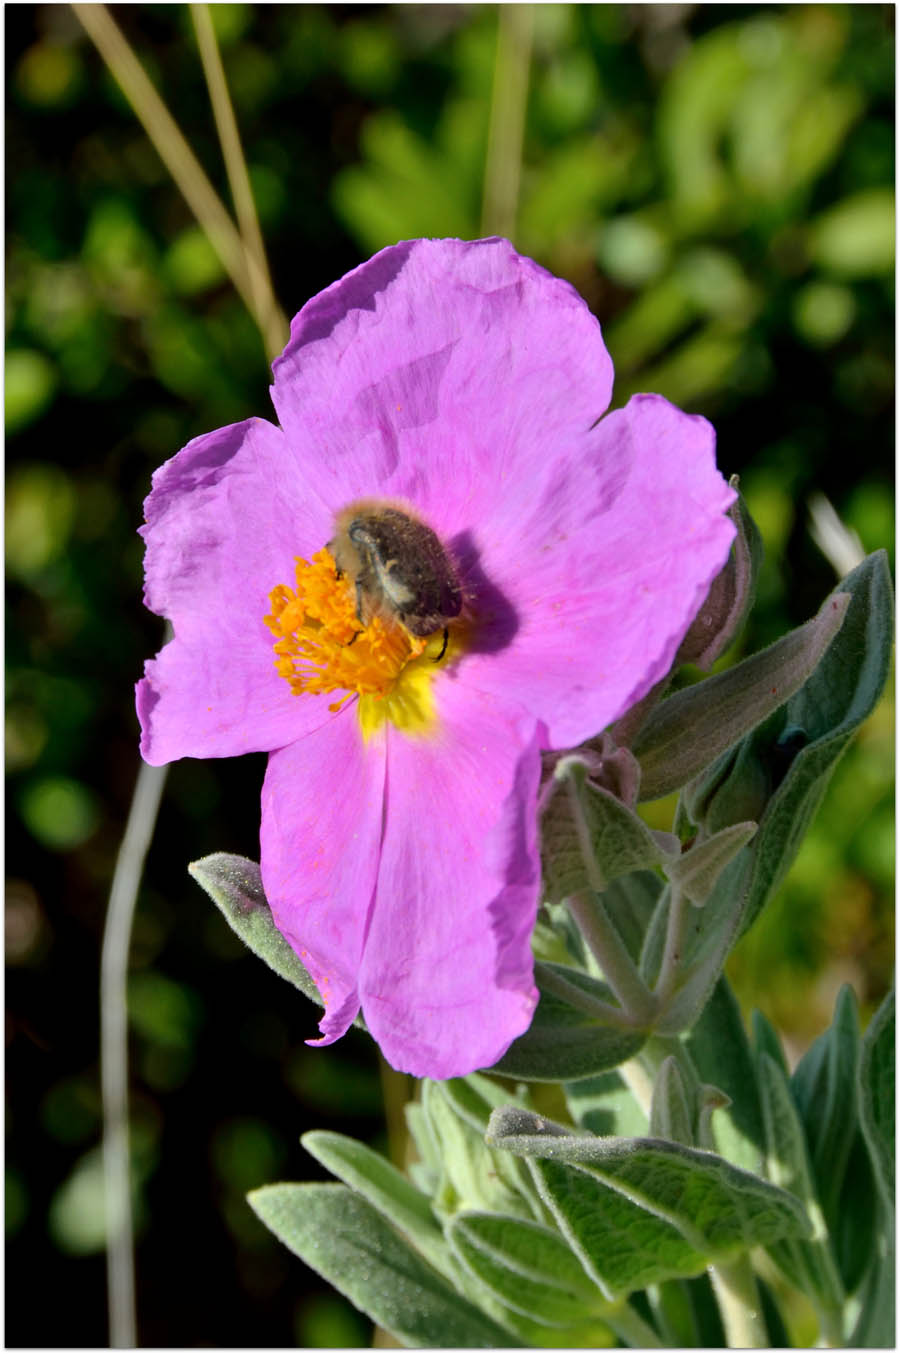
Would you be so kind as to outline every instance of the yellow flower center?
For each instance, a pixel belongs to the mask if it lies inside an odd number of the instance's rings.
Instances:
[[[357,615],[355,589],[347,578],[339,575],[329,550],[321,549],[308,561],[297,557],[294,590],[281,583],[270,594],[272,612],[263,619],[275,637],[275,667],[296,694],[342,692],[341,698],[328,706],[336,712],[354,695],[358,696],[358,715],[364,736],[368,738],[388,720],[409,734],[423,734],[433,729],[435,718],[431,682],[435,673],[460,647],[459,636],[452,634],[440,664],[436,661],[443,645],[443,632],[424,638],[413,637],[402,625],[375,615],[364,628]]]

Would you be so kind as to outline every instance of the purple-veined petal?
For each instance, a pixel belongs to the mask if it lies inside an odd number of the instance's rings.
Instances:
[[[613,369],[595,319],[572,287],[516,253],[506,240],[450,240],[417,241],[388,248],[312,300],[294,319],[290,344],[274,365],[273,401],[289,440],[315,468],[316,482],[336,510],[352,496],[380,496],[406,499],[446,538],[470,531],[480,519],[486,500],[515,487],[522,459],[533,465],[548,449],[572,448],[609,405]]]
[[[296,698],[274,668],[273,639],[262,618],[270,611],[269,594],[278,583],[293,584],[295,556],[318,549],[330,531],[330,512],[306,485],[281,430],[259,418],[196,438],[156,472],[146,506],[145,602],[151,610],[172,620],[175,636],[147,666],[136,697],[143,731],[142,754],[153,765],[186,756],[219,757],[285,746],[312,727],[329,720],[328,697]]]
[[[536,1001],[530,940],[536,914],[540,871],[537,838],[536,805],[543,731],[491,698],[479,700],[453,687],[441,692],[441,734],[433,740],[408,740],[391,729],[388,741],[385,838],[382,845],[377,894],[359,972],[359,990],[366,1022],[390,1064],[411,1074],[444,1078],[492,1065],[529,1024]]]
[[[325,1044],[344,1034],[358,1011],[357,976],[375,894],[384,809],[385,753],[383,738],[364,746],[353,708],[343,710],[326,725],[270,755],[262,794],[261,865],[263,885],[275,922],[315,980],[327,1006],[320,1027]]]
[[[734,530],[724,513],[734,496],[715,469],[713,429],[654,396],[641,396],[605,419],[613,372],[596,321],[572,288],[498,240],[403,243],[381,253],[311,301],[295,319],[286,353],[274,365],[273,399],[285,432],[256,419],[197,439],[157,473],[147,507],[147,604],[173,621],[175,638],[148,666],[137,695],[148,762],[269,749],[261,835],[263,882],[278,925],[308,966],[327,1000],[320,1043],[340,1037],[360,1007],[390,1062],[405,1071],[442,1078],[492,1064],[528,1025],[535,1003],[530,942],[538,895],[537,792],[542,748],[574,746],[612,722],[664,675],[713,578],[725,561]],[[433,675],[439,726],[430,738],[409,738],[390,725],[366,744],[352,705],[333,715],[329,696],[295,696],[274,669],[271,635],[263,623],[273,588],[293,582],[295,555],[308,558],[332,536],[334,513],[361,496],[405,499],[440,533],[458,562],[470,621],[469,646]]]
[[[590,448],[579,463],[561,458],[550,475],[540,468],[502,503],[486,504],[477,539],[484,546],[477,567],[488,580],[488,613],[495,612],[473,651],[459,667],[458,681],[469,688],[519,702],[547,724],[551,747],[570,747],[597,733],[622,714],[668,671],[680,641],[727,556],[735,529],[725,513],[735,494],[715,468],[713,427],[703,418],[686,415],[661,397],[644,394],[602,420],[591,436]],[[494,584],[500,600],[490,599]]]

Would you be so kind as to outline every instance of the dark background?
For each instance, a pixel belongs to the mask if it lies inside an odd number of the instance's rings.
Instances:
[[[106,1345],[97,1046],[99,950],[109,884],[138,766],[132,686],[161,639],[161,622],[141,609],[141,506],[153,469],[194,435],[253,414],[270,416],[269,375],[258,332],[140,126],[68,6],[7,5],[7,207],[7,1228],[6,1344],[17,1346]],[[754,650],[815,612],[837,575],[808,534],[807,497],[824,492],[868,550],[893,545],[893,9],[889,6],[536,6],[516,246],[577,285],[600,319],[618,373],[614,404],[653,389],[715,421],[722,471],[737,473],[768,548],[757,608],[735,654]],[[134,921],[130,995],[140,1343],[151,1346],[368,1344],[370,1325],[270,1238],[243,1201],[248,1187],[319,1176],[297,1141],[307,1127],[333,1127],[386,1147],[378,1065],[373,1048],[356,1031],[327,1052],[307,1049],[316,1011],[242,949],[185,870],[188,861],[220,848],[256,857],[262,757],[173,766]],[[479,236],[498,19],[495,6],[213,6],[278,298],[287,314],[382,245],[417,235]],[[852,981],[866,1017],[886,990],[892,967],[892,709],[884,702],[843,762],[790,880],[733,957],[730,970],[746,1009],[758,1003],[786,1034],[792,1057],[828,1022],[838,983]],[[112,10],[226,202],[230,199],[187,6],[138,4]]]

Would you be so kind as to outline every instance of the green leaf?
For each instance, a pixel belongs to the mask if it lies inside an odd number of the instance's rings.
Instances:
[[[855,1326],[847,1342],[849,1348],[896,1348],[896,1314],[895,1310],[896,1264],[895,1241],[892,1227],[888,1227],[882,1239],[881,1252],[876,1263],[872,1268],[858,1298],[859,1315]]]
[[[452,1281],[455,1272],[442,1231],[434,1216],[428,1196],[418,1189],[387,1160],[361,1143],[337,1133],[319,1130],[306,1133],[301,1138],[302,1146],[328,1170],[365,1199],[388,1221],[401,1231],[427,1261]]]
[[[647,1137],[649,1126],[648,1117],[618,1071],[610,1071],[591,1078],[565,1084],[566,1103],[574,1124],[597,1136]]]
[[[751,1018],[753,1041],[757,1064],[761,1054],[766,1053],[777,1065],[785,1077],[789,1076],[788,1064],[780,1038],[774,1027],[764,1014],[758,1010],[753,1010]]]
[[[701,1079],[718,1087],[729,1097],[731,1103],[712,1117],[712,1136],[719,1153],[735,1164],[750,1170],[757,1170],[764,1153],[764,1132],[753,1058],[738,1003],[728,982],[722,977],[717,984],[697,1023],[693,1027],[685,1041],[687,1051]]]
[[[540,1323],[552,1326],[569,1326],[592,1315],[600,1315],[608,1305],[571,1250],[557,1233],[536,1223],[489,1213],[467,1212],[456,1215],[448,1225],[448,1238],[462,1264],[507,1307]]]
[[[773,778],[767,763],[767,754],[772,742],[772,729],[782,730],[777,711],[768,722],[724,754],[686,786],[679,800],[679,828],[682,832],[695,831],[700,824],[708,836],[734,823],[760,820],[773,789]]]
[[[448,1079],[438,1083],[440,1092],[456,1114],[476,1135],[483,1154],[487,1153],[496,1178],[516,1194],[523,1196],[533,1215],[540,1221],[544,1221],[543,1207],[536,1193],[530,1176],[522,1162],[506,1153],[489,1151],[484,1142],[492,1110],[512,1103],[523,1103],[521,1097],[514,1102],[508,1092],[487,1077],[474,1072],[464,1077]],[[499,1209],[501,1200],[491,1205]],[[521,1212],[521,1207],[512,1211]]]
[[[844,199],[824,213],[810,228],[810,249],[813,256],[823,268],[842,277],[867,277],[893,273],[895,244],[896,218],[893,192],[888,187],[872,187]]]
[[[662,1346],[672,1348],[725,1348],[726,1341],[716,1298],[708,1275],[702,1275],[694,1278],[667,1281],[651,1289],[650,1296],[654,1317],[664,1336]]]
[[[760,1299],[764,1324],[770,1340],[772,1348],[791,1348],[792,1344],[784,1321],[784,1317],[781,1306],[769,1286],[756,1274],[755,1279]]]
[[[689,1029],[694,1025],[719,979],[727,957],[738,935],[745,902],[751,859],[745,850],[741,850],[720,875],[702,913],[692,915],[682,938],[678,971],[674,987],[655,1023],[656,1032],[664,1034],[676,1034]],[[640,971],[646,981],[655,981],[659,974],[671,906],[671,893],[667,889],[663,894],[646,936]]]
[[[635,812],[614,795],[588,779],[588,766],[576,755],[561,758],[553,772],[553,789],[542,813],[541,830],[544,896],[551,901],[559,901],[587,889],[603,890],[610,881],[633,871],[651,868],[669,857],[677,846],[667,853],[659,839]]]
[[[37,350],[8,347],[5,357],[4,403],[5,407],[5,432],[10,436],[26,426],[41,415],[52,400],[58,380],[58,374],[54,365],[44,354]]]
[[[571,1135],[563,1127],[513,1107],[493,1113],[489,1141],[529,1158],[538,1186],[559,1227],[609,1300],[662,1279],[700,1274],[709,1263],[726,1261],[751,1248],[785,1236],[802,1236],[810,1227],[799,1204],[783,1191],[710,1153],[654,1139],[602,1139]]]
[[[663,871],[672,883],[678,886],[693,905],[702,906],[707,900],[724,868],[754,835],[757,829],[756,822],[743,822],[724,828],[702,841],[698,842],[673,860],[663,863]]]
[[[807,744],[798,749],[768,803],[756,836],[748,849],[754,863],[741,930],[746,930],[787,874],[837,762],[862,722],[870,715],[882,692],[888,675],[893,635],[893,599],[887,555],[881,550],[867,558],[841,582],[831,602],[849,593],[850,601],[841,629],[819,666],[784,708],[784,730],[802,730]]]
[[[361,139],[365,160],[340,171],[333,180],[331,194],[336,212],[354,236],[369,250],[377,250],[402,238],[453,234],[470,239],[477,232],[475,214],[469,203],[471,185],[465,173],[437,143],[436,138],[423,139],[410,129],[396,110],[386,109],[371,114],[362,125]]]
[[[462,1077],[448,1079],[440,1083],[443,1092],[459,1116],[468,1122],[473,1129],[483,1135],[486,1130],[492,1110],[510,1102],[511,1098],[509,1093],[488,1077],[475,1073]]]
[[[670,1055],[664,1059],[655,1078],[651,1105],[650,1124],[650,1136],[688,1145],[694,1142],[693,1121],[688,1089],[685,1084],[684,1076],[675,1057]],[[692,1100],[697,1087],[691,1087]]]
[[[645,1034],[610,1026],[563,1000],[552,992],[543,990],[529,1030],[511,1045],[505,1054],[491,1070],[496,1074],[528,1081],[572,1081],[592,1076],[616,1066],[634,1056],[645,1042]],[[544,965],[562,980],[592,997],[610,1003],[612,995],[605,984],[575,969],[559,965]]]
[[[431,1198],[436,1191],[441,1173],[441,1163],[439,1147],[435,1139],[423,1107],[419,1100],[404,1105],[404,1115],[408,1131],[417,1151],[420,1160],[411,1162],[408,1167],[410,1176],[414,1183]]]
[[[894,995],[892,990],[873,1017],[862,1041],[859,1071],[860,1105],[861,1124],[883,1198],[889,1211],[894,1205],[895,1149],[895,1038]]]
[[[705,787],[689,807],[693,822],[702,818],[710,832],[728,825],[720,802],[724,796],[731,811],[746,819],[750,798],[754,812],[761,812],[757,833],[724,870],[704,907],[702,923],[688,929],[681,957],[682,977],[657,1029],[670,1034],[690,1027],[711,991],[732,945],[752,922],[786,875],[836,764],[860,723],[870,714],[887,677],[892,631],[892,598],[886,555],[877,551],[846,577],[819,614],[826,617],[832,603],[846,610],[844,622],[815,671],[784,707],[698,783]],[[640,969],[647,980],[657,971],[665,934],[668,900],[664,893],[648,931]],[[696,692],[717,678],[689,689]]]
[[[255,954],[280,976],[289,981],[320,1007],[324,1004],[319,990],[297,955],[275,926],[271,911],[264,895],[258,864],[237,854],[215,853],[188,865],[189,872],[214,901],[233,930]],[[357,1017],[356,1024],[362,1025],[361,1017]]]
[[[843,1176],[834,1225],[831,1230],[832,1246],[845,1290],[849,1294],[854,1293],[864,1281],[871,1266],[877,1262],[879,1246],[884,1240],[884,1211],[872,1204],[878,1192],[870,1156],[861,1130],[857,1124]]]
[[[467,1301],[385,1222],[373,1207],[342,1184],[276,1184],[252,1191],[247,1198],[260,1219],[286,1246],[377,1323],[409,1347],[515,1347],[518,1339]]]
[[[791,1078],[791,1090],[804,1127],[817,1192],[830,1234],[835,1231],[838,1218],[838,1203],[849,1153],[857,1130],[856,1084],[859,1055],[859,1031],[856,1001],[852,989],[845,984],[838,996],[832,1023],[827,1031],[815,1040],[797,1066]]]
[[[669,696],[651,713],[635,740],[633,751],[642,767],[641,800],[654,800],[679,789],[767,717],[795,693],[815,669],[840,628],[850,601],[841,594],[832,594],[814,619],[733,667]]]
[[[471,1073],[468,1077],[440,1083],[437,1089],[462,1121],[465,1151],[472,1151],[476,1162],[488,1161],[488,1180],[492,1166],[503,1184],[523,1196],[532,1214],[543,1222],[546,1214],[524,1162],[506,1153],[490,1152],[483,1140],[491,1105],[508,1101],[508,1095],[486,1077]],[[434,1202],[435,1211],[451,1217],[457,1204],[448,1170],[444,1142],[439,1139],[433,1119],[439,1119],[443,1108],[423,1082],[423,1096],[432,1111],[430,1116],[424,1103],[406,1105],[406,1116],[423,1161],[410,1163],[408,1172]],[[515,1332],[523,1345],[541,1344],[540,1334],[529,1320],[520,1316],[511,1317],[507,1309],[465,1269],[461,1269],[453,1255],[453,1280],[459,1289],[480,1308]],[[588,1337],[575,1343],[596,1344],[597,1332],[592,1328]],[[507,1196],[492,1191],[492,1197],[501,1201]],[[438,1116],[434,1115],[435,1104],[439,1104]],[[441,1252],[443,1263],[449,1252]]]
[[[603,894],[603,903],[608,918],[614,925],[633,960],[638,962],[646,931],[664,886],[659,876],[647,869],[624,875],[610,883]]]
[[[514,1163],[502,1159],[502,1154],[491,1150],[485,1141],[484,1128],[474,1126],[465,1115],[461,1115],[443,1083],[426,1080],[421,1085],[422,1102],[432,1133],[438,1145],[441,1162],[441,1179],[432,1201],[438,1215],[444,1219],[463,1209],[487,1209],[508,1214],[530,1217],[534,1215],[531,1188],[523,1186],[521,1175]]]
[[[703,1248],[691,1246],[673,1224],[656,1216],[652,1207],[644,1208],[605,1186],[585,1171],[546,1158],[531,1163],[537,1183],[563,1234],[610,1302],[631,1292],[672,1277],[695,1275],[703,1272],[710,1260]]]
[[[770,1180],[797,1198],[813,1225],[812,1239],[787,1238],[768,1245],[769,1253],[790,1280],[802,1290],[832,1325],[837,1321],[844,1299],[843,1287],[830,1246],[824,1219],[813,1185],[803,1128],[793,1099],[785,1070],[766,1051],[759,1053],[757,1073],[766,1135],[766,1172]]]

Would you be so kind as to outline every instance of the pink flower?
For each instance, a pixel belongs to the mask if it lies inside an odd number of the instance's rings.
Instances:
[[[615,720],[663,676],[728,551],[734,530],[725,513],[734,496],[715,468],[713,429],[654,395],[638,396],[606,418],[614,372],[597,323],[573,289],[501,241],[417,240],[386,249],[311,300],[293,320],[290,343],[275,364],[272,397],[281,427],[257,418],[196,438],[157,471],[146,505],[146,604],[173,622],[174,638],[148,666],[136,695],[147,762],[269,751],[262,801],[261,870],[276,923],[315,979],[325,1001],[321,1043],[340,1038],[360,1009],[389,1062],[403,1071],[441,1078],[492,1065],[529,1025],[536,1000],[530,942],[539,893],[537,798],[541,751],[575,746]],[[360,498],[398,502],[438,533],[462,587],[462,612],[431,638],[417,639],[385,609],[361,630],[355,589],[327,552],[338,513]]]

